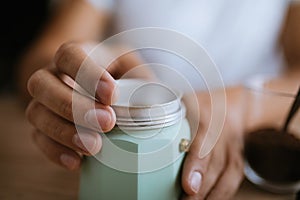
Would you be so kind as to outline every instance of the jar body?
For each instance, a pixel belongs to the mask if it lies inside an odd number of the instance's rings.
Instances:
[[[180,143],[182,139],[190,140],[190,130],[189,125],[186,119],[182,119],[179,123],[167,127],[163,127],[159,129],[151,129],[134,131],[130,131],[129,135],[120,129],[115,128],[110,132],[105,135],[110,141],[104,142],[101,151],[94,157],[85,157],[82,165],[80,181],[80,190],[79,199],[90,200],[103,199],[116,200],[120,199],[131,200],[175,200],[179,199],[181,192],[180,174],[182,165],[184,160],[185,152],[181,152],[180,147]],[[111,147],[109,143],[116,146],[121,149],[112,154]],[[138,156],[130,157],[122,156],[125,151]],[[112,161],[116,158],[116,162]],[[136,170],[131,170],[133,168]]]

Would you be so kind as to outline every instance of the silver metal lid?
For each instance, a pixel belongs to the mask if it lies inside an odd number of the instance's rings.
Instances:
[[[161,128],[167,126],[173,125],[185,116],[185,108],[181,102],[181,96],[182,96],[179,92],[172,88],[167,87],[157,82],[147,81],[139,79],[121,79],[116,81],[119,89],[119,97],[117,101],[112,106],[116,114],[117,118],[116,124],[120,127],[128,129],[140,129]]]

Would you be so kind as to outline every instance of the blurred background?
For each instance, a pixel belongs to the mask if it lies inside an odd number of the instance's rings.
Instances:
[[[0,93],[13,93],[16,89],[14,78],[15,69],[19,59],[22,55],[26,48],[39,32],[42,26],[49,16],[51,11],[50,0],[27,0],[25,1],[4,1],[1,6],[0,19],[1,24],[0,39]]]
[[[23,1],[4,1],[1,6],[0,19],[1,25],[0,36],[0,131],[0,193],[0,199],[62,199],[76,199],[78,189],[79,175],[65,170],[49,162],[36,147],[32,142],[30,133],[32,128],[25,119],[23,109],[19,109],[17,99],[5,94],[12,94],[16,92],[15,70],[20,58],[27,48],[41,31],[46,21],[50,18],[54,5],[50,4],[55,0],[25,0]],[[235,199],[252,200],[252,199],[269,200],[271,199],[276,200],[282,199],[289,200],[295,199],[290,195],[280,196],[276,194],[270,194],[258,189],[246,182],[241,187]]]

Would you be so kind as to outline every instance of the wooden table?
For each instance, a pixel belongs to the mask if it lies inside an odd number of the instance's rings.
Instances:
[[[31,140],[30,132],[32,128],[24,118],[23,112],[14,96],[10,95],[0,95],[0,102],[0,174],[0,199],[41,199],[45,200],[50,199],[77,199],[79,176],[79,172],[70,172],[57,166],[46,159],[42,154],[35,146]],[[296,198],[292,195],[277,195],[265,192],[258,189],[245,180],[234,199],[235,200],[293,200]]]

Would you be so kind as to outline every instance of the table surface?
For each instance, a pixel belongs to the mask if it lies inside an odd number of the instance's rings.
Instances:
[[[31,139],[31,133],[32,128],[24,118],[24,114],[14,95],[0,95],[0,152],[0,199],[77,199],[78,190],[79,188],[79,172],[71,172],[59,167],[47,160],[41,152],[36,148]],[[235,200],[293,200],[296,198],[292,195],[281,195],[269,193],[261,190],[257,188],[247,181],[245,179],[234,199]]]

